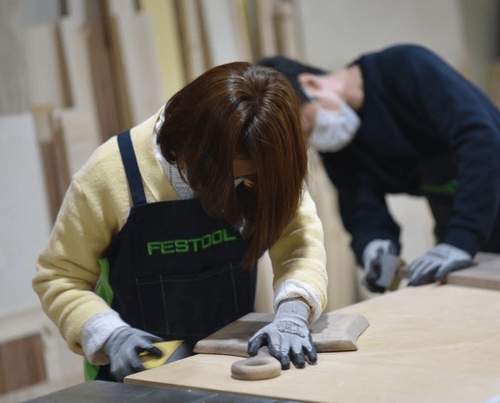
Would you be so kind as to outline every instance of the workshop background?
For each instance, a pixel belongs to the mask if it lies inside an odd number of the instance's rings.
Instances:
[[[148,118],[174,93],[189,81],[212,66],[236,60],[253,61],[260,57],[281,54],[330,70],[342,67],[360,54],[402,42],[423,44],[436,52],[475,83],[500,106],[500,68],[497,23],[499,13],[498,0],[126,0],[0,0],[0,182],[2,190],[0,201],[2,224],[0,228],[0,403],[21,402],[83,381],[83,361],[66,347],[56,328],[42,313],[38,299],[31,287],[37,257],[46,243],[59,206],[72,175],[104,140]],[[337,211],[335,192],[312,149],[309,186],[325,228],[330,281],[328,311],[371,297],[359,287],[359,274]],[[417,197],[391,196],[388,203],[402,227],[403,257],[408,263],[432,245],[432,220],[426,203]],[[259,267],[258,311],[272,311],[271,275],[268,256],[264,256]]]

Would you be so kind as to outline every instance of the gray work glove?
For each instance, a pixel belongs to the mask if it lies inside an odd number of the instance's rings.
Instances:
[[[290,359],[297,368],[305,368],[306,357],[311,365],[317,361],[317,354],[312,342],[310,331],[308,327],[309,307],[306,303],[299,299],[291,299],[281,302],[277,309],[273,322],[260,329],[249,341],[248,348],[248,355],[255,356],[261,347],[267,345],[270,355],[279,360],[283,369],[290,369]]]
[[[138,329],[130,327],[121,327],[114,331],[105,343],[103,349],[109,358],[110,364],[110,374],[117,382],[123,382],[124,377],[137,372],[145,370],[139,357],[139,353],[145,351],[157,357],[163,356],[161,350],[154,346],[152,342],[159,342],[163,340],[156,336]]]
[[[396,273],[400,263],[400,259],[398,255],[396,246],[389,240],[375,239],[367,244],[363,251],[363,256],[364,276],[363,281],[367,288],[372,292],[383,293],[393,284]]]
[[[442,243],[431,249],[422,256],[414,261],[408,268],[409,274],[409,280],[408,285],[415,286],[424,284],[439,280],[452,271],[461,269],[469,266],[472,262],[472,256],[467,252],[446,243]]]

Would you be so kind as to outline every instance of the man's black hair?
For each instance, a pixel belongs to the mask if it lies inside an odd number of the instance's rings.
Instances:
[[[302,104],[310,102],[310,98],[304,93],[298,81],[298,76],[303,73],[309,73],[317,75],[323,75],[327,74],[327,71],[311,66],[306,65],[298,61],[281,56],[273,56],[275,57],[263,58],[257,61],[256,64],[269,67],[274,68],[281,72],[289,81],[294,89],[299,99]]]

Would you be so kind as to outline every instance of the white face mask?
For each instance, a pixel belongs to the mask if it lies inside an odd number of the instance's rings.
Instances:
[[[353,109],[343,101],[341,101],[341,107],[340,111],[332,111],[318,107],[318,110],[310,138],[310,144],[314,146],[319,152],[335,152],[345,147],[354,139],[355,135],[361,124],[359,117]],[[318,101],[311,97],[312,101],[316,106]]]

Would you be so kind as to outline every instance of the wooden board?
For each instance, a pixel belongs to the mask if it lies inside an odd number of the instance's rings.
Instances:
[[[0,344],[0,395],[36,384],[47,380],[46,368],[44,358],[44,348],[42,339],[39,333],[38,333]]]
[[[312,337],[317,352],[348,351],[357,350],[357,338],[365,331],[369,324],[365,317],[361,315],[346,315],[329,312],[321,315],[311,327]],[[232,355],[243,357],[248,357],[247,350],[249,339],[260,329],[273,320],[274,315],[267,313],[250,313],[197,343],[193,351],[198,353]]]
[[[182,48],[182,53],[184,61],[186,77],[186,81],[189,82],[200,75],[207,70],[209,63],[208,46],[205,45],[206,37],[205,26],[201,17],[201,6],[197,0],[176,0],[176,4],[179,17],[180,37]]]
[[[242,48],[239,39],[239,35],[234,16],[238,14],[235,10],[236,4],[227,0],[201,0],[204,23],[207,30],[208,44],[210,52],[211,67],[226,63],[245,60],[250,61],[251,57],[249,54],[249,46]]]
[[[446,283],[470,287],[475,287],[487,289],[500,290],[500,255],[494,254],[481,254],[484,255],[491,255],[490,259],[484,256],[477,256],[475,260],[476,266],[462,270],[450,273],[446,279]]]
[[[433,284],[419,287],[410,287],[374,298],[336,311],[343,314],[363,314],[371,323],[358,342],[359,349],[354,352],[318,353],[318,364],[301,369],[291,368],[275,378],[256,383],[239,381],[231,378],[230,366],[241,357],[210,354],[200,354],[160,367],[126,377],[124,382],[157,387],[175,387],[236,393],[311,402],[376,403],[460,403],[483,402],[499,393],[499,367],[500,345],[499,341],[500,327],[500,292],[475,288]]]
[[[5,1],[0,1],[0,115],[15,114],[29,111],[30,106],[29,99],[29,86],[26,78],[27,74],[24,36],[23,13],[23,2],[14,0],[9,0]]]
[[[125,99],[128,100],[132,125],[136,125],[148,118],[166,101],[163,96],[161,85],[161,76],[159,68],[159,61],[155,47],[153,29],[150,16],[146,13],[136,12],[112,16],[113,20],[112,28],[115,30],[114,35],[115,45],[118,50],[118,56],[123,69],[124,86],[126,91]]]
[[[0,229],[0,316],[17,313],[23,310],[38,307],[40,303],[31,286],[31,280],[35,272],[36,259],[47,243],[50,232],[50,218],[47,196],[44,186],[43,165],[39,151],[34,122],[32,114],[26,114],[0,116],[0,182],[2,186],[0,201],[0,209],[2,213],[2,221]]]
[[[151,19],[154,37],[154,43],[159,62],[163,99],[166,101],[182,88],[186,83],[183,62],[181,52],[181,46],[177,24],[177,17],[174,0],[164,0],[160,2],[156,0],[139,0],[140,9],[149,15]]]
[[[30,94],[30,103],[32,107],[45,106],[56,108],[66,107],[70,105],[71,96],[63,63],[63,55],[61,54],[60,37],[58,31],[57,24],[53,23],[49,24],[37,24],[25,26],[26,50],[28,75]]]

